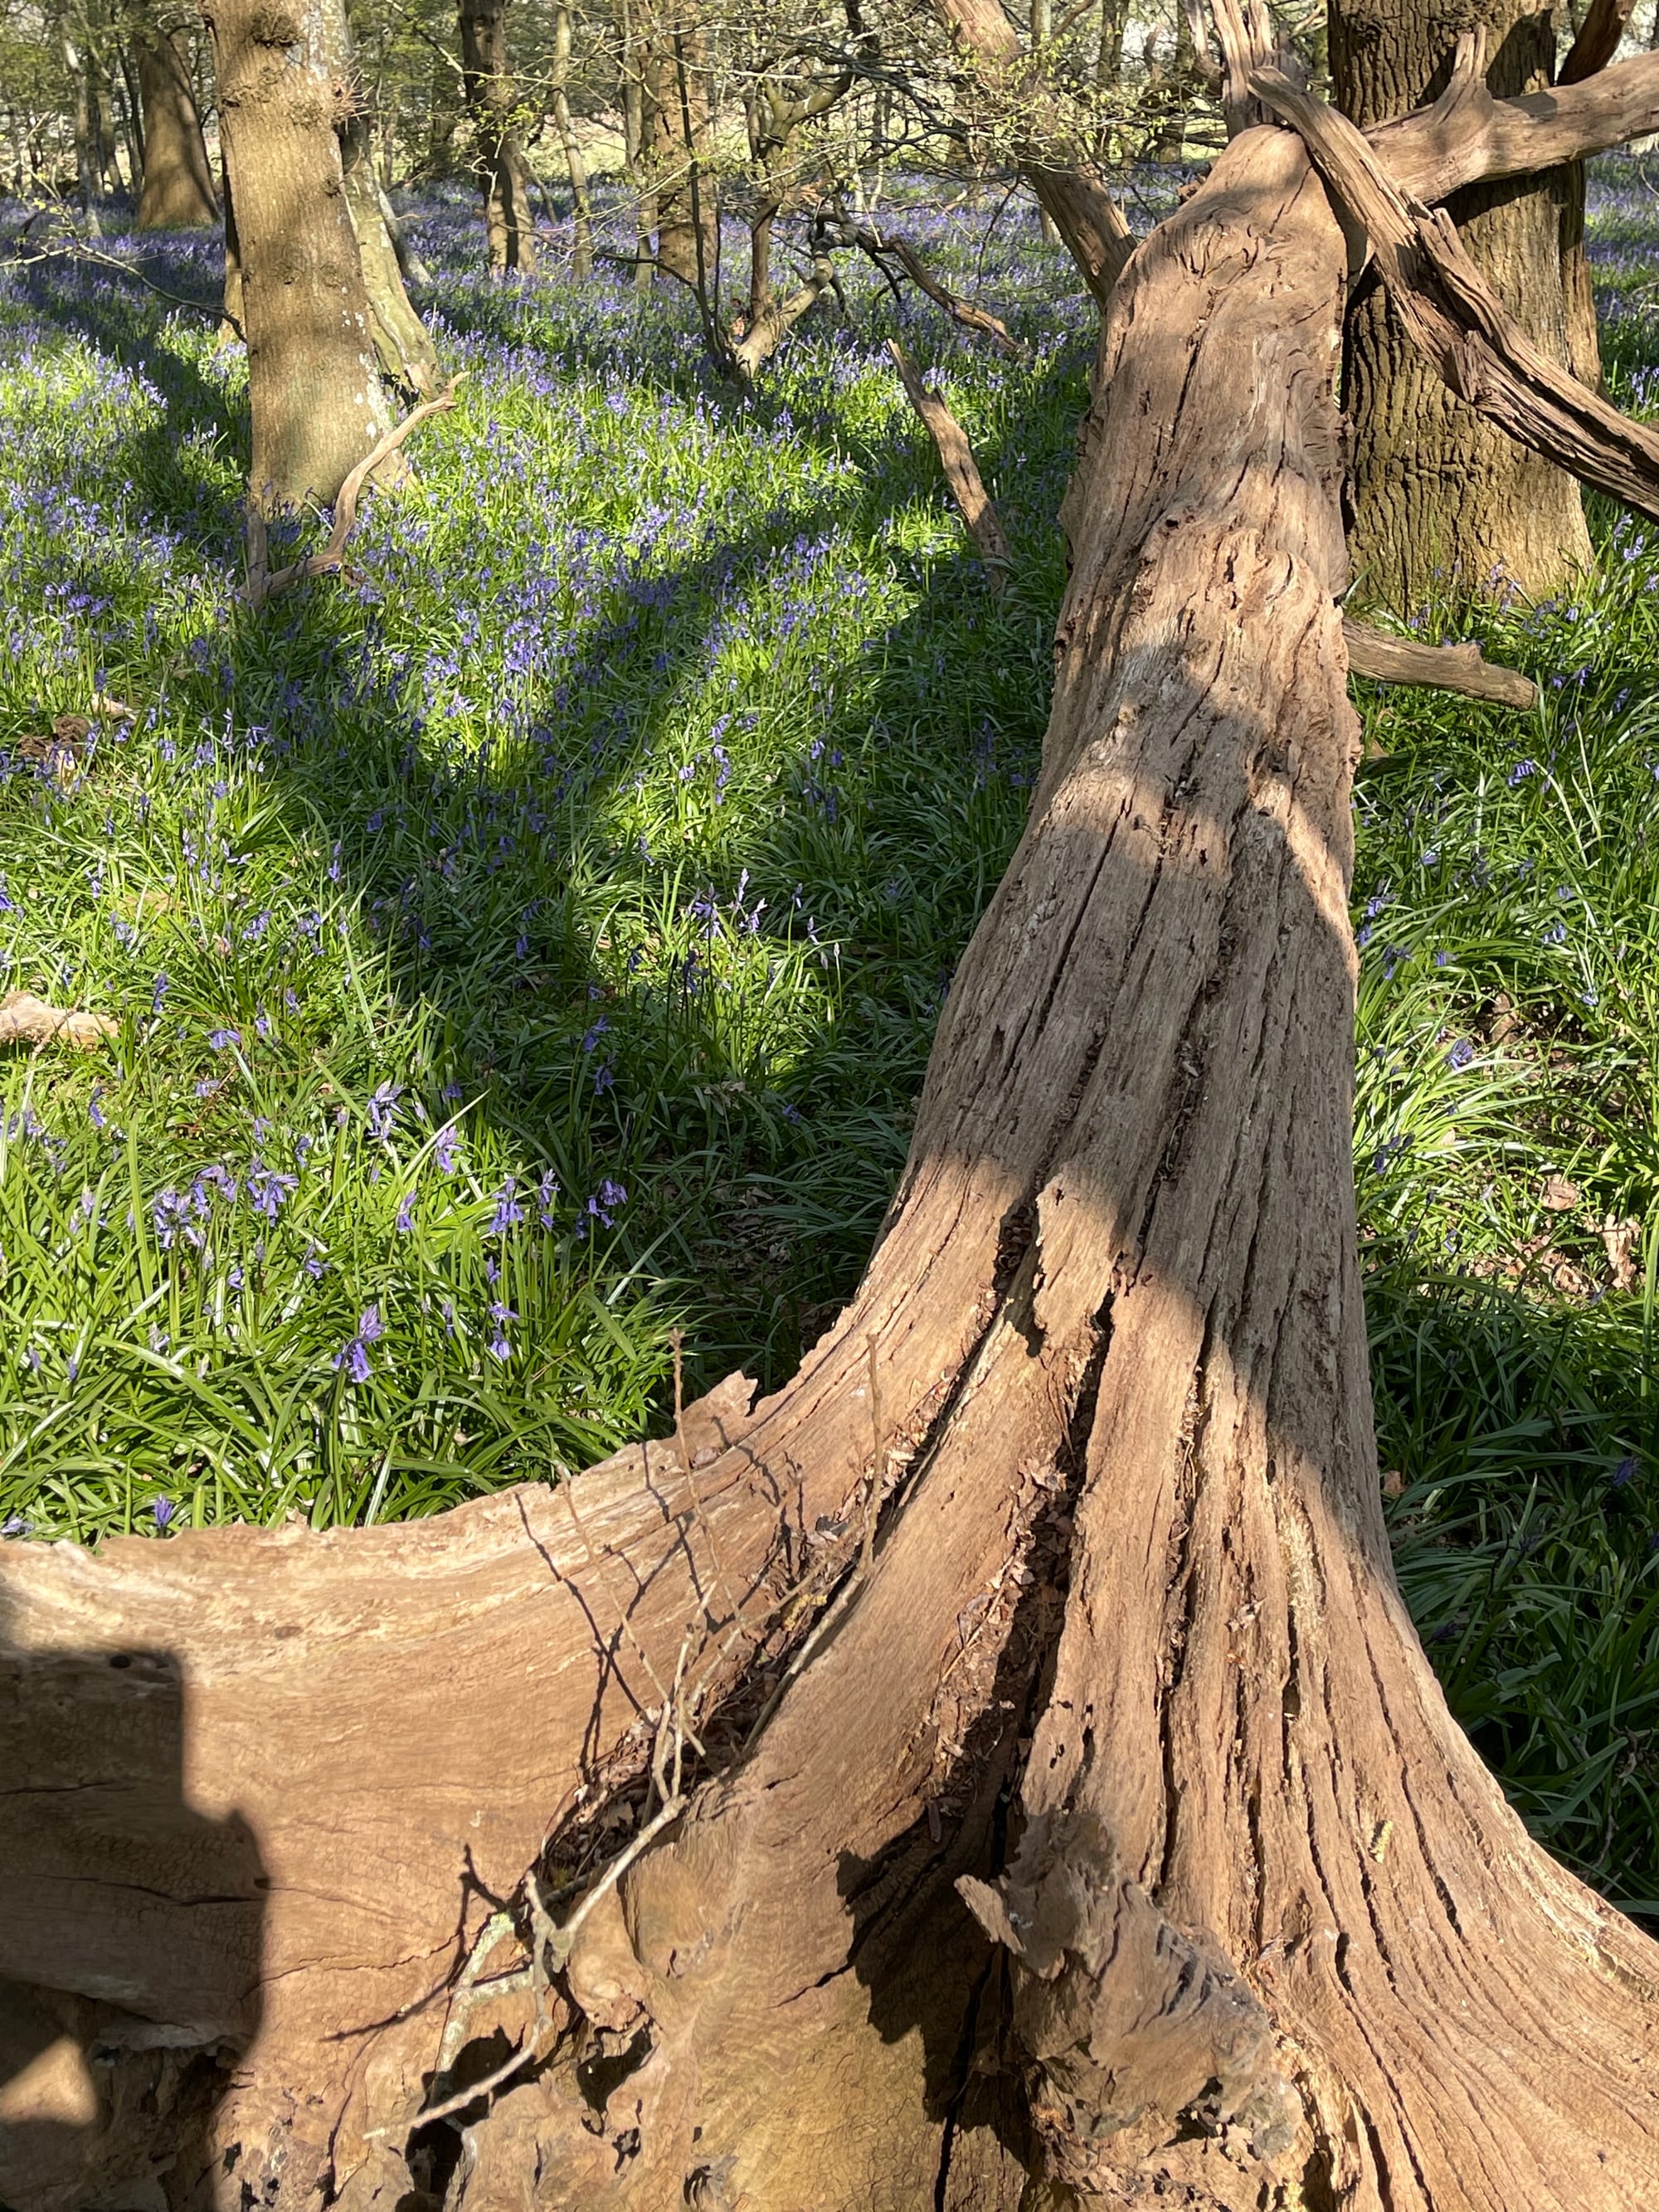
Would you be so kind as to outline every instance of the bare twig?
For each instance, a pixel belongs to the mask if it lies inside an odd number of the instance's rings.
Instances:
[[[549,1948],[552,1972],[561,1971],[568,1961],[580,1928],[602,1898],[615,1886],[625,1871],[684,1809],[687,1799],[678,1794],[670,1798],[609,1866],[596,1884],[587,1891],[567,1923],[553,1930]]]
[[[204,316],[216,322],[229,324],[239,341],[246,344],[246,335],[240,322],[221,301],[204,301],[190,295],[180,295],[163,287],[131,263],[77,241],[14,256],[14,265],[24,267],[59,261],[84,262],[106,268],[131,279],[166,301]]]
[[[453,389],[459,375],[441,394],[420,404],[384,436],[345,478],[336,503],[334,525],[322,550],[271,574],[265,572],[265,522],[256,507],[249,511],[249,580],[244,596],[248,605],[258,608],[301,580],[335,572],[342,566],[346,545],[356,520],[358,499],[367,477],[398,447],[420,422],[437,412],[448,411],[457,404]]]
[[[984,484],[967,437],[943,399],[927,390],[898,339],[887,342],[910,403],[931,435],[952,495],[984,566],[989,586],[1000,593],[1012,567],[1007,542]]]
[[[1426,685],[1522,709],[1533,708],[1539,697],[1536,684],[1520,672],[1487,663],[1475,643],[1429,646],[1400,637],[1345,619],[1341,627],[1351,672],[1382,682]]]

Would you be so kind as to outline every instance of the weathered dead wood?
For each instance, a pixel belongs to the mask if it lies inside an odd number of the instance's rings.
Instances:
[[[998,317],[971,301],[963,300],[939,280],[912,244],[898,234],[866,225],[854,230],[854,243],[881,268],[888,257],[896,261],[913,283],[957,324],[988,338],[995,349],[1006,356],[1017,359],[1027,351]]]
[[[1613,64],[1584,81],[1510,100],[1494,100],[1478,71],[1463,75],[1431,106],[1376,127],[1364,135],[1401,190],[1427,204],[1438,203],[1470,183],[1527,174],[1591,155],[1659,129],[1659,52]]]
[[[951,495],[984,567],[992,591],[1000,592],[1012,566],[1007,542],[994,505],[987,493],[969,440],[943,398],[927,388],[898,339],[887,341],[910,404],[932,439]]]
[[[1358,732],[1342,685],[1341,443],[1334,394],[1347,249],[1297,137],[1247,131],[1130,265],[1109,324],[1085,471],[1069,506],[1073,557],[1042,775],[1022,846],[952,982],[902,1182],[859,1296],[785,1392],[751,1411],[740,1382],[686,1413],[684,1446],[641,1448],[554,1492],[530,1488],[400,1529],[220,1531],[105,1548],[6,1547],[0,1960],[40,2027],[111,2054],[98,2133],[126,2158],[100,2201],[136,2202],[133,2143],[167,2168],[167,2194],[360,2212],[422,2201],[392,2123],[434,2101],[444,1991],[544,1838],[648,1763],[690,1631],[704,1633],[710,1696],[767,1640],[822,1533],[853,1559],[867,1500],[891,1490],[867,1571],[829,1612],[811,1664],[765,1676],[770,1717],[586,1917],[567,1977],[605,2068],[526,2069],[469,2134],[451,2205],[600,2211],[746,2202],[745,2212],[1003,2212],[1031,2166],[1108,2202],[1346,2204],[1353,2212],[1646,2212],[1659,2160],[1659,1952],[1536,1850],[1451,1722],[1393,1583],[1378,1499],[1352,1206],[1349,781]],[[185,2128],[155,2047],[237,2054],[228,2094]],[[1024,1832],[1006,1867],[999,1800],[1017,1790]]]
[[[345,549],[356,524],[358,503],[365,483],[400,447],[419,423],[435,413],[452,410],[457,404],[453,389],[459,375],[444,392],[419,404],[385,434],[346,477],[335,503],[334,520],[328,540],[319,550],[273,573],[265,566],[266,521],[257,503],[250,506],[248,520],[249,574],[243,594],[245,604],[256,610],[302,580],[334,573],[343,565]]]
[[[27,992],[19,990],[0,998],[0,1047],[22,1042],[39,1048],[53,1042],[61,1042],[82,1050],[88,1050],[119,1034],[119,1024],[106,1015],[56,1006]]]
[[[1522,709],[1533,708],[1538,698],[1537,685],[1522,672],[1487,663],[1474,642],[1432,647],[1344,618],[1341,632],[1351,672],[1382,682],[1428,686]]]
[[[1659,433],[1626,416],[1551,359],[1523,333],[1470,259],[1445,211],[1425,207],[1399,188],[1364,135],[1344,116],[1273,73],[1263,71],[1253,82],[1264,100],[1302,135],[1323,177],[1369,239],[1380,273],[1409,336],[1455,393],[1503,428],[1516,442],[1648,515],[1659,517]]]
[[[836,272],[827,250],[820,246],[814,249],[811,275],[793,292],[781,297],[774,295],[750,323],[744,337],[731,347],[731,356],[735,368],[745,381],[751,381],[793,328],[822,298],[836,293]]]

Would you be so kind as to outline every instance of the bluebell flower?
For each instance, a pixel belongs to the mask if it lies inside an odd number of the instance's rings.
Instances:
[[[1633,1455],[1626,1455],[1618,1464],[1612,1477],[1612,1486],[1616,1488],[1624,1488],[1633,1480],[1638,1472],[1638,1462]]]
[[[496,1198],[495,1210],[485,1233],[493,1236],[502,1236],[522,1223],[525,1218],[523,1207],[515,1200],[516,1179],[509,1175],[505,1178]]]
[[[270,1170],[256,1160],[251,1167],[246,1180],[246,1188],[248,1202],[269,1220],[275,1223],[283,1204],[298,1187],[297,1176]]]
[[[369,1379],[372,1370],[367,1351],[367,1346],[379,1340],[384,1333],[378,1303],[368,1306],[361,1316],[356,1333],[333,1358],[332,1364],[337,1372],[343,1367],[352,1382],[362,1383]]]
[[[155,1526],[158,1533],[165,1530],[174,1518],[176,1511],[174,1502],[167,1496],[159,1496],[153,1501],[152,1510]]]
[[[367,1113],[370,1133],[374,1138],[384,1140],[389,1137],[397,1117],[397,1102],[402,1094],[403,1086],[387,1081],[380,1086],[368,1102]]]
[[[414,1193],[410,1191],[405,1194],[399,1204],[396,1218],[396,1228],[399,1233],[407,1234],[412,1232],[413,1222]]]
[[[613,1212],[626,1202],[628,1194],[625,1187],[607,1177],[602,1181],[599,1191],[588,1198],[583,1209],[586,1215],[608,1229],[613,1227]]]
[[[1461,1070],[1469,1066],[1475,1057],[1475,1048],[1468,1039],[1461,1039],[1453,1043],[1447,1054],[1448,1063],[1454,1070]]]
[[[210,1032],[207,1041],[213,1050],[221,1051],[240,1045],[241,1042],[240,1033],[235,1030],[221,1028]]]

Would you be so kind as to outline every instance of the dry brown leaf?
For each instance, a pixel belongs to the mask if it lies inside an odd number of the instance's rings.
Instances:
[[[1579,1188],[1558,1173],[1552,1173],[1546,1180],[1541,1197],[1541,1204],[1546,1210],[1554,1212],[1567,1212],[1578,1205],[1581,1196]]]
[[[38,1047],[59,1040],[80,1049],[92,1049],[106,1038],[118,1035],[119,1024],[109,1016],[55,1006],[27,992],[16,991],[0,1000],[0,1045],[25,1042]]]
[[[1397,1468],[1383,1471],[1381,1477],[1382,1495],[1395,1499],[1402,1494],[1404,1485],[1402,1472]]]
[[[1613,1277],[1613,1286],[1623,1292],[1634,1289],[1639,1274],[1635,1255],[1642,1233],[1639,1221],[1632,1217],[1621,1220],[1609,1215],[1602,1224],[1601,1232]]]

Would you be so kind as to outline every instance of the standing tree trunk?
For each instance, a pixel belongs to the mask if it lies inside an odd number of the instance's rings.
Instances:
[[[139,230],[197,227],[216,222],[220,214],[189,70],[172,35],[147,25],[135,41],[143,146],[143,179],[135,224]]]
[[[252,432],[251,497],[265,512],[334,499],[347,475],[392,425],[378,371],[361,259],[344,188],[337,123],[349,104],[349,88],[330,70],[327,21],[322,0],[207,0],[203,10],[213,36],[221,127],[246,344]]]
[[[375,173],[373,122],[363,106],[353,40],[343,0],[319,0],[323,15],[326,63],[331,82],[343,88],[336,118],[340,146],[343,190],[357,245],[375,353],[384,375],[411,394],[427,396],[436,387],[439,365],[431,337],[404,289],[401,259],[386,219],[383,198]]]
[[[77,195],[89,237],[101,234],[97,204],[101,189],[103,156],[100,112],[90,52],[64,32],[62,38],[63,57],[73,86],[74,110],[73,125]]]
[[[529,275],[534,269],[534,247],[528,197],[528,179],[514,121],[515,99],[506,46],[503,0],[460,0],[459,16],[465,88],[474,125],[477,169],[484,198],[490,270],[496,275]]]
[[[1590,565],[1592,554],[1577,484],[1560,470],[1520,449],[1453,397],[1413,351],[1373,277],[1349,310],[1345,352],[1346,406],[1352,426],[1353,520],[1351,544],[1361,597],[1408,612],[1437,591],[1481,590],[1504,574],[1534,596],[1548,593]],[[1476,262],[1529,335],[1559,362],[1573,362],[1562,247],[1571,228],[1571,179],[1561,171],[1468,189],[1448,204]],[[1471,19],[1438,15],[1416,0],[1330,0],[1330,62],[1335,104],[1364,127],[1404,113],[1435,95],[1445,84],[1456,33]],[[1551,82],[1555,54],[1551,16],[1526,0],[1482,0],[1476,16],[1488,28],[1489,87],[1500,98],[1537,90]]]
[[[694,0],[670,0],[668,6],[656,5],[646,32],[643,82],[647,163],[654,202],[657,269],[661,275],[693,287],[711,307],[718,292],[719,240],[718,196],[710,167],[711,143],[708,79],[701,23]]]
[[[592,259],[591,212],[586,168],[577,138],[568,93],[572,42],[571,10],[562,3],[556,9],[552,104],[553,120],[564,156],[572,197],[573,220],[573,276],[580,281],[592,275]]]
[[[633,284],[635,295],[642,298],[649,293],[653,282],[655,204],[650,187],[647,145],[646,46],[636,24],[631,0],[617,0],[617,27],[618,37],[620,104],[623,123],[624,168],[633,192],[635,243]]]

